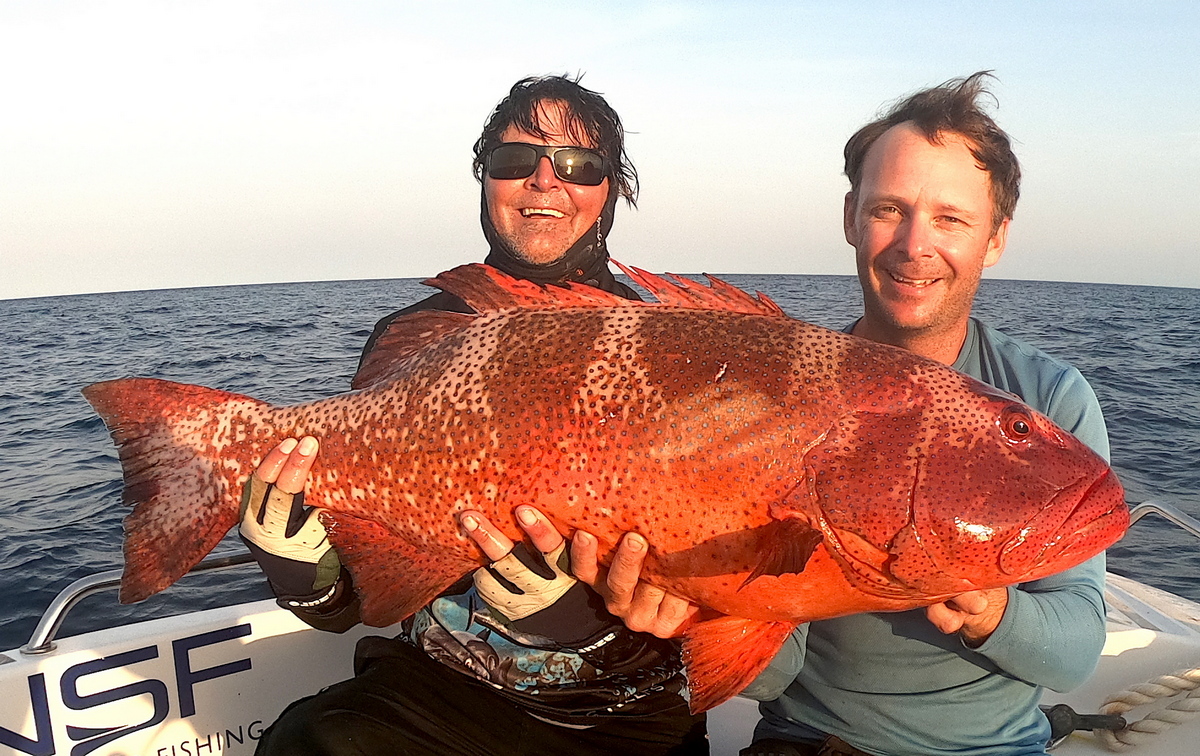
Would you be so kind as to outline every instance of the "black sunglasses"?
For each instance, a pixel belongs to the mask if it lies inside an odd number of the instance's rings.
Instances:
[[[607,174],[606,162],[602,156],[593,150],[576,146],[549,146],[513,142],[499,144],[487,155],[486,162],[487,175],[493,179],[507,180],[527,178],[536,171],[538,163],[542,157],[550,158],[555,173],[560,180],[580,185],[595,186],[602,183]]]

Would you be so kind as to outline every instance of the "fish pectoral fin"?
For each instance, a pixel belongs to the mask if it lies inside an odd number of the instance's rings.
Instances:
[[[823,534],[806,523],[797,519],[788,519],[774,522],[760,529],[759,553],[761,557],[750,574],[742,584],[743,588],[760,576],[769,575],[777,577],[788,574],[797,574],[803,571],[815,550],[823,541]]]
[[[406,619],[479,565],[468,560],[442,555],[406,540],[376,521],[326,510],[321,516],[329,535],[330,542],[338,552],[341,562],[349,571],[361,603],[360,613],[364,624],[381,627]]]
[[[683,646],[683,659],[686,667],[690,694],[689,705],[693,714],[708,710],[733,697],[749,685],[773,659],[787,638],[796,627],[796,623],[753,620],[728,616],[697,623],[684,633]]]

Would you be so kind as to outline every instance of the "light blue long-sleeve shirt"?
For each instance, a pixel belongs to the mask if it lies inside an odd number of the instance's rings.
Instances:
[[[765,671],[741,694],[762,701],[755,737],[814,742],[831,733],[867,752],[888,756],[1024,756],[1043,753],[1051,728],[1037,706],[1043,688],[1066,691],[1082,683],[1094,669],[1105,639],[1103,594],[1105,559],[1102,554],[1068,571],[1008,589],[1008,604],[999,626],[979,648],[966,648],[958,635],[943,635],[928,620],[923,609],[904,612],[859,614],[800,625]],[[954,368],[1022,398],[1107,459],[1110,453],[1106,429],[1096,396],[1078,369],[972,319],[964,345]]]

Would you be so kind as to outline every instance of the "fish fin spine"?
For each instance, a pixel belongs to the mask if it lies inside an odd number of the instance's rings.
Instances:
[[[653,303],[630,300],[594,287],[572,282],[561,285],[542,285],[526,280],[514,278],[490,266],[477,263],[457,267],[423,282],[459,297],[479,313],[525,308],[568,307],[658,307],[665,306],[734,312],[786,318],[782,308],[760,291],[753,296],[713,276],[705,274],[709,282],[708,286],[671,274],[666,278],[613,261],[620,269],[658,299]]]
[[[651,306],[646,303],[628,299],[591,286],[578,283],[543,285],[528,280],[515,278],[486,264],[472,263],[451,269],[423,282],[459,297],[478,313],[483,314],[505,310],[556,307],[614,307]]]
[[[616,261],[612,261],[625,273],[638,284],[653,294],[661,305],[728,311],[750,314],[787,317],[780,306],[761,291],[754,296],[712,275],[703,274],[709,282],[707,286],[674,274],[666,274],[665,278],[638,268],[626,266]]]

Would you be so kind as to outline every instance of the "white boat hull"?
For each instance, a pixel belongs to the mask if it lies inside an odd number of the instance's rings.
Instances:
[[[350,676],[354,643],[360,636],[382,630],[359,627],[344,635],[317,632],[268,600],[144,622],[59,640],[51,653],[29,657],[16,650],[0,655],[0,755],[34,754],[195,756],[251,754],[263,730],[289,702]]]
[[[396,630],[359,627],[343,635],[315,631],[270,601],[260,601],[123,626],[58,640],[52,652],[30,656],[16,650],[0,653],[0,756],[42,756],[53,754],[112,756],[239,756],[252,753],[263,730],[290,702],[350,676],[354,643],[365,634],[395,634]],[[1108,695],[1156,676],[1200,664],[1200,606],[1117,576],[1111,576],[1108,642],[1097,674],[1081,689],[1067,695],[1047,694],[1046,703],[1066,702],[1081,713],[1095,713]],[[711,712],[712,756],[732,756],[748,742],[758,715],[754,702],[738,698]],[[1134,752],[1145,756],[1161,756],[1200,753],[1200,725],[1182,726],[1158,736]],[[1095,737],[1081,732],[1054,751],[1069,756],[1109,753]],[[1134,710],[1126,718],[1137,719],[1145,712]]]

